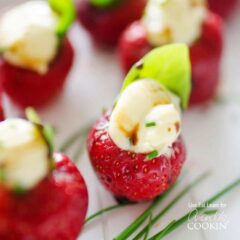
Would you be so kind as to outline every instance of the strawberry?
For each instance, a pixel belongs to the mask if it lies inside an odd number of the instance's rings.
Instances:
[[[203,26],[203,33],[201,38],[192,46],[190,51],[192,66],[192,93],[190,101],[190,104],[200,104],[214,98],[219,84],[220,76],[220,68],[221,60],[223,45],[223,26],[222,19],[217,15],[210,13]]]
[[[127,28],[126,28],[121,37],[119,43],[118,49],[120,62],[122,67],[124,71],[124,73],[127,73],[134,64],[138,61],[146,54],[152,50],[153,48],[148,41],[147,36],[147,34],[143,25],[141,21],[135,21]]]
[[[229,16],[233,10],[237,3],[237,0],[208,0],[208,3],[211,10],[216,13],[225,18],[229,17]]]
[[[72,46],[68,39],[64,40],[57,56],[50,66],[47,74],[41,75],[33,71],[14,66],[2,60],[0,64],[0,80],[2,84],[4,90],[8,95],[14,103],[24,108],[28,106],[32,106],[37,107],[42,106],[48,102],[54,97],[59,94],[62,89],[72,65],[73,61],[74,53]]]
[[[190,104],[200,104],[214,98],[218,86],[223,43],[223,24],[221,18],[215,14],[211,13],[210,12],[203,25],[201,38],[190,48],[191,61],[192,65],[192,84],[193,86]],[[139,21],[131,24],[125,31],[121,37],[119,45],[119,56],[122,67],[126,73],[132,66],[135,63],[154,47],[148,43],[146,32],[142,23]]]
[[[116,45],[119,39],[120,35],[127,26],[132,22],[140,18],[142,15],[146,2],[146,0],[128,0],[120,1],[116,5],[107,7],[99,7],[95,6],[88,0],[79,1],[77,3],[77,13],[79,22],[89,31],[96,43],[107,46],[112,46]]]
[[[67,157],[62,154],[55,154],[54,156],[56,167],[48,176],[33,189],[25,193],[18,194],[8,191],[2,186],[0,186],[0,239],[9,240],[23,240],[28,239],[41,240],[45,240],[49,239],[54,240],[75,240],[77,237],[84,223],[85,218],[88,205],[88,195],[86,186],[84,180],[75,165]]]
[[[2,103],[2,90],[0,85],[0,121],[4,120],[4,115]]]
[[[147,154],[138,154],[120,149],[111,139],[108,133],[108,125],[111,112],[108,112],[101,117],[98,122],[94,125],[89,134],[87,142],[88,146],[88,150],[91,162],[99,178],[106,188],[114,194],[118,198],[127,198],[128,200],[138,202],[152,199],[164,192],[174,183],[179,175],[186,156],[185,147],[180,137],[173,145],[173,154],[169,157],[162,155],[151,160],[146,160]]]

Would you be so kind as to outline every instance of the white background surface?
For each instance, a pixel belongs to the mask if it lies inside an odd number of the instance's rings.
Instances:
[[[240,44],[240,4],[235,13],[226,25],[225,38],[225,49],[223,65],[222,83],[219,93],[221,101],[214,102],[206,106],[188,110],[184,118],[184,128],[183,135],[187,144],[188,152],[188,157],[185,167],[187,171],[187,177],[167,200],[160,206],[159,210],[184,187],[187,183],[207,169],[212,169],[213,175],[188,194],[157,224],[152,233],[157,232],[172,220],[181,216],[189,210],[188,203],[204,200],[240,175]],[[58,145],[70,134],[90,120],[95,119],[101,114],[102,108],[111,106],[120,88],[123,77],[121,73],[115,53],[103,51],[95,48],[86,32],[76,23],[70,33],[70,37],[75,48],[76,55],[74,65],[64,92],[56,101],[46,108],[39,111],[44,121],[51,122],[58,130]],[[229,222],[227,230],[217,231],[189,231],[186,224],[165,239],[190,240],[223,240],[228,239],[235,240],[240,239],[240,192],[239,188],[220,201],[227,204],[227,208],[223,210],[226,218]],[[126,207],[112,212],[100,218],[86,226],[79,239],[84,240],[110,240],[115,236],[144,210],[148,204],[138,204],[140,205]],[[85,153],[79,160],[79,167],[87,182],[90,198],[89,215],[102,208],[114,204],[114,200],[110,194],[104,190],[97,180],[88,161],[88,157]],[[2,12],[5,7],[21,1],[13,0],[0,0],[0,11]],[[19,114],[18,110],[6,103],[8,116],[15,116]]]

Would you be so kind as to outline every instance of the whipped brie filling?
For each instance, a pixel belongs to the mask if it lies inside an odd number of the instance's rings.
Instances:
[[[146,8],[145,14],[142,20],[146,30],[148,39],[151,44],[155,46],[171,43],[184,43],[190,46],[201,36],[203,22],[206,17],[207,13],[207,7],[206,0],[149,0],[148,4]]]
[[[13,189],[17,187],[24,189],[30,189],[37,185],[48,173],[49,169],[49,152],[47,144],[43,138],[37,127],[33,124],[25,120],[19,119],[9,119],[0,123],[0,169],[2,177],[0,180],[0,182],[7,186],[8,188]]]
[[[40,74],[45,74],[48,70],[49,64],[56,56],[58,49],[59,40],[55,32],[57,24],[58,18],[56,14],[52,10],[46,1],[36,0],[38,1],[31,1],[22,4],[5,13],[0,20],[0,48],[4,49],[3,58],[8,62],[13,65],[35,71]]]
[[[148,79],[144,79],[132,83],[121,95],[111,115],[109,125],[109,134],[113,141],[119,148],[137,153],[149,153],[157,150],[159,155],[167,154],[172,145],[178,139],[181,129],[181,118],[180,101],[178,97],[171,93],[162,85],[154,80]]]

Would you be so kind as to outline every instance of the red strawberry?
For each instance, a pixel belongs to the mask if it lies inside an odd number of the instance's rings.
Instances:
[[[12,101],[23,108],[29,106],[38,107],[43,105],[50,101],[54,97],[59,94],[62,89],[73,62],[74,52],[70,42],[66,39],[63,43],[61,47],[57,56],[50,66],[48,73],[44,75],[40,75],[36,72],[11,65],[4,61],[0,64],[0,80],[2,84],[4,91],[8,94]]]
[[[0,85],[0,121],[4,120],[4,115],[2,103],[2,90]]]
[[[0,186],[0,239],[9,240],[24,240],[28,239],[41,240],[75,240],[77,237],[84,223],[85,218],[88,205],[88,195],[85,183],[81,175],[75,165],[65,156],[61,154],[55,154],[56,167],[50,175],[43,180],[36,188],[24,194],[17,195],[4,189],[4,187]]]
[[[147,36],[147,34],[145,28],[141,21],[135,21],[135,22],[131,24],[128,28],[126,28],[121,37],[119,43],[119,47],[118,47],[120,62],[125,73],[127,73],[133,65],[149,52],[153,49],[153,45],[152,47],[148,41]]]
[[[220,68],[221,60],[223,45],[223,26],[222,19],[218,16],[210,13],[203,26],[203,33],[201,38],[192,46],[190,51],[192,66],[192,93],[190,101],[190,104],[199,104],[207,101],[211,99],[215,96],[219,84],[220,76]]]
[[[140,18],[142,15],[146,2],[146,0],[127,0],[121,1],[115,6],[110,7],[106,8],[100,8],[92,5],[89,0],[77,0],[77,6],[78,18],[82,25],[89,31],[96,43],[103,45],[109,46],[116,45],[119,39],[120,35],[127,26],[132,22]]]
[[[237,3],[237,0],[208,0],[209,6],[212,11],[216,13],[225,18],[229,17],[229,16],[234,9]]]
[[[176,180],[179,175],[186,156],[185,147],[181,139],[178,139],[173,145],[173,152],[172,157],[160,156],[151,160],[146,160],[146,154],[138,154],[123,150],[116,146],[108,134],[109,113],[102,116],[89,133],[88,140],[88,151],[93,166],[99,178],[108,190],[112,192],[117,197],[124,197],[131,201],[139,201],[150,200],[166,191]]]
[[[199,104],[207,101],[214,97],[219,81],[220,66],[223,44],[223,26],[221,18],[210,12],[203,25],[202,36],[190,49],[192,68],[193,89],[190,104]],[[145,29],[141,22],[133,22],[125,31],[120,39],[119,48],[119,54],[121,65],[126,73],[131,67],[131,66],[144,56],[148,52],[153,48],[148,42]]]

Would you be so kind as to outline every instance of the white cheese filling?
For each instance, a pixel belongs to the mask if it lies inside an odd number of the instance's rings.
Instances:
[[[57,53],[59,41],[56,33],[56,29],[58,18],[56,14],[52,10],[46,1],[36,0],[38,1],[31,1],[22,4],[5,13],[0,20],[0,48],[4,49],[3,58],[8,62],[13,65],[35,71],[40,74],[45,74],[48,70],[50,62],[54,59]]]
[[[8,187],[12,189],[19,187],[26,189],[30,189],[37,185],[48,173],[49,167],[48,147],[46,143],[38,129],[35,125],[25,120],[19,119],[9,119],[0,123],[0,169],[2,177],[0,181]]]
[[[152,45],[157,46],[170,43],[184,43],[190,46],[201,36],[202,30],[202,26],[203,22],[206,17],[207,13],[207,7],[206,0],[149,0],[146,10],[145,14],[142,20],[147,32],[147,36],[149,41]]]
[[[121,95],[111,115],[109,125],[109,132],[110,136],[114,142],[119,148],[137,153],[149,153],[157,150],[159,155],[166,154],[172,145],[178,138],[181,130],[181,118],[180,101],[178,97],[171,93],[162,85],[154,80],[148,79],[144,79],[132,83]]]

